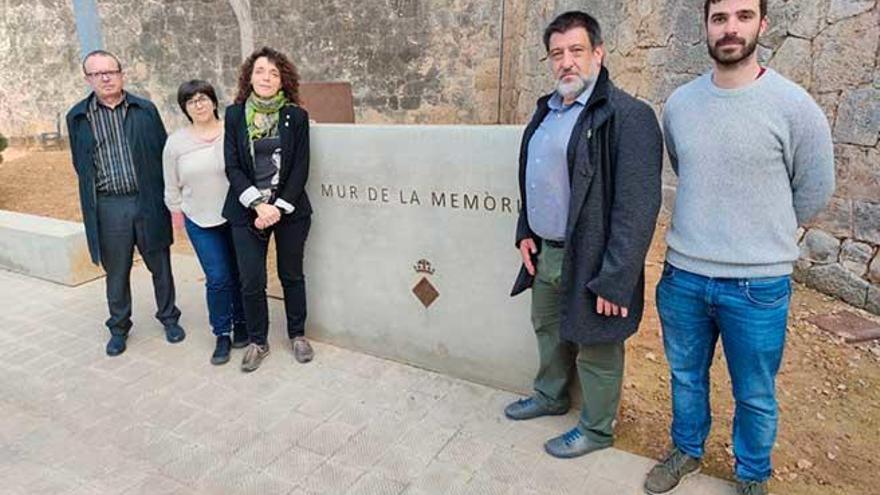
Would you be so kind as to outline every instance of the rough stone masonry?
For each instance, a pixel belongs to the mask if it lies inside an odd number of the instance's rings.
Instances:
[[[174,97],[179,82],[196,76],[215,83],[224,102],[231,101],[241,55],[265,43],[291,53],[305,81],[345,80],[352,83],[357,121],[364,123],[523,123],[532,111],[535,99],[551,85],[542,62],[541,29],[559,12],[577,7],[593,13],[605,27],[609,67],[617,84],[652,103],[659,112],[672,89],[710,68],[703,40],[701,2],[693,0],[368,0],[284,1],[275,0],[95,0],[104,47],[119,54],[126,64],[129,88],[155,100],[170,128],[183,125]],[[837,160],[838,189],[828,209],[800,235],[802,255],[795,272],[795,279],[880,315],[880,68],[880,7],[877,0],[769,0],[770,29],[761,44],[761,60],[808,89],[825,111],[833,128]],[[6,0],[0,6],[0,133],[19,138],[53,130],[56,117],[84,94],[75,9],[92,2],[67,0]],[[675,179],[667,169],[665,180],[667,200],[675,193]]]

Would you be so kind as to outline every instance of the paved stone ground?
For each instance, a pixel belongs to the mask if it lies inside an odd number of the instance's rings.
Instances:
[[[503,418],[502,407],[516,395],[328,345],[316,344],[316,361],[306,365],[296,364],[276,323],[272,330],[272,353],[259,370],[247,376],[239,371],[240,349],[227,366],[213,367],[208,361],[214,340],[207,328],[200,274],[193,257],[175,256],[174,263],[180,305],[188,337],[181,345],[167,345],[154,313],[149,275],[141,265],[133,273],[135,324],[126,353],[113,359],[105,356],[103,280],[71,289],[0,270],[0,492],[7,494],[362,494],[636,494],[653,461],[612,448],[575,460],[556,460],[543,453],[542,442],[574,425],[577,413],[516,424]],[[676,494],[733,494],[730,483],[700,475]],[[283,307],[276,301],[271,303],[272,322],[281,322]]]

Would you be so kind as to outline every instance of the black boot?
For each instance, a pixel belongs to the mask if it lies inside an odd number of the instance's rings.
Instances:
[[[246,326],[242,324],[243,325],[236,325],[233,330],[232,347],[233,348],[237,349],[246,347],[249,343],[249,335]]]
[[[218,365],[224,364],[230,360],[230,349],[232,345],[231,339],[228,335],[218,336],[217,338],[215,350],[211,358],[211,364]]]

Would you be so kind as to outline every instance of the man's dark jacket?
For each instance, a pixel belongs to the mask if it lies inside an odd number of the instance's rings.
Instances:
[[[126,97],[129,105],[123,125],[125,135],[131,151],[138,189],[137,197],[138,213],[144,224],[144,251],[148,252],[169,247],[174,242],[170,214],[164,203],[164,187],[162,153],[167,136],[166,131],[155,106],[147,100],[126,92]],[[73,163],[78,177],[81,206],[89,250],[93,262],[99,264],[101,259],[98,231],[96,180],[96,165],[94,160],[95,140],[88,118],[88,104],[95,94],[91,94],[71,108],[66,117]]]
[[[571,184],[570,204],[565,237],[565,253],[562,270],[562,302],[560,334],[563,339],[582,344],[619,343],[635,333],[641,320],[644,306],[644,261],[650,244],[661,202],[662,135],[652,107],[615,87],[609,79],[607,70],[602,67],[594,89],[573,130],[567,152]],[[524,132],[520,154],[519,182],[522,204],[516,232],[516,246],[525,238],[533,238],[540,249],[541,241],[528,225],[525,180],[529,140],[549,111],[547,103],[551,95],[546,95],[538,100],[536,112]],[[602,316],[596,312],[596,295],[628,309],[628,318]],[[533,280],[522,266],[512,292],[514,296],[530,287]]]
[[[279,122],[279,135],[281,146],[281,160],[277,197],[294,206],[294,212],[289,215],[291,221],[312,215],[312,208],[305,187],[308,178],[310,150],[308,113],[301,107],[290,104],[280,109]],[[232,225],[245,225],[254,220],[251,211],[240,203],[239,198],[244,191],[256,183],[255,172],[247,129],[244,104],[235,104],[228,107],[225,114],[225,134],[224,149],[226,174],[231,184],[223,209],[223,215]]]

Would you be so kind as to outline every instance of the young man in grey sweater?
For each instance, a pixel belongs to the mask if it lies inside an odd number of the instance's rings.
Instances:
[[[656,295],[666,354],[671,370],[673,417],[671,431],[673,447],[665,460],[655,466],[648,475],[644,487],[649,494],[669,493],[685,477],[698,471],[710,425],[709,372],[718,336],[722,341],[735,398],[733,441],[739,494],[768,494],[767,481],[771,474],[770,456],[777,430],[775,380],[783,352],[790,295],[790,274],[798,253],[795,231],[824,207],[834,188],[833,146],[828,122],[819,107],[803,89],[776,72],[759,66],[755,49],[759,35],[767,28],[766,0],[704,0],[708,50],[714,62],[712,71],[677,89],[666,102],[663,121],[669,157],[679,180],[671,225],[667,235],[667,261]]]

